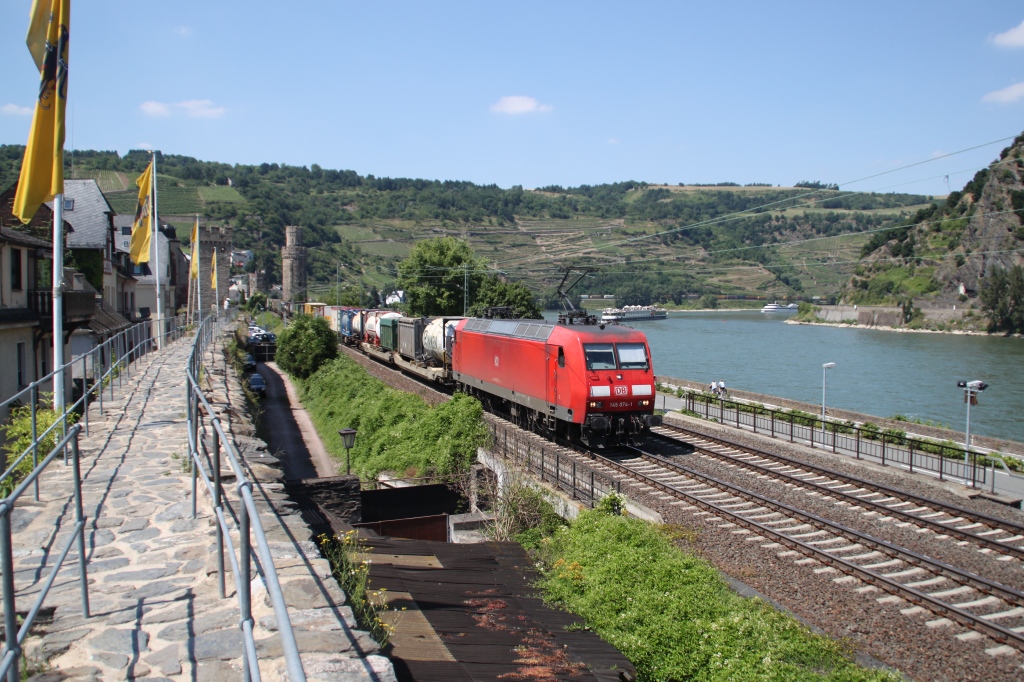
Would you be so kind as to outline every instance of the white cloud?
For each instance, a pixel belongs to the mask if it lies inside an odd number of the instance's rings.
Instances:
[[[192,29],[187,26],[179,26],[174,29],[174,31],[177,35],[182,38],[188,38],[192,33]]]
[[[612,145],[618,145],[620,142],[620,140],[616,138],[610,138],[607,140],[607,144]]]
[[[144,102],[139,108],[147,115],[158,117],[168,117],[180,113],[192,118],[221,118],[228,112],[225,107],[214,106],[212,100],[187,100],[175,103],[165,103],[153,101]]]
[[[536,99],[532,97],[519,95],[515,96],[503,96],[489,108],[492,112],[510,115],[517,115],[535,113],[549,112],[553,110],[553,106],[546,104],[542,104]]]
[[[1007,48],[1011,49],[1024,47],[1024,20],[1021,24],[1002,33],[996,34],[990,41],[998,47]]]
[[[139,106],[143,113],[149,116],[165,117],[170,115],[170,106],[164,103],[153,101],[146,101]]]
[[[14,104],[10,103],[0,106],[0,112],[6,115],[27,116],[32,115],[32,109],[28,107],[24,107]]]
[[[1017,83],[1002,89],[990,92],[983,96],[982,100],[986,102],[993,102],[1005,104],[1016,102],[1024,98],[1024,83]]]
[[[211,100],[190,100],[179,102],[175,106],[181,108],[187,116],[201,118],[220,118],[228,112],[225,107],[215,107]]]

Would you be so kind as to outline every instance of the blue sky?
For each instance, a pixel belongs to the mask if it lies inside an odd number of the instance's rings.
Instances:
[[[634,179],[656,182],[767,182],[786,185],[803,179],[839,182],[849,189],[946,193],[945,173],[955,190],[997,155],[1003,143],[853,185],[850,181],[1024,131],[1024,4],[995,1],[966,6],[961,2],[663,2],[391,3],[223,1],[72,0],[70,96],[74,147],[121,151],[142,146],[229,163],[273,162],[353,169],[364,174],[468,180],[510,186],[572,185]],[[25,143],[38,76],[23,42],[31,0],[0,2],[0,143]]]

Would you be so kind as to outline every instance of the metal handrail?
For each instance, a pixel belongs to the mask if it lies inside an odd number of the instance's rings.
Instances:
[[[243,646],[243,680],[261,679],[255,645],[251,607],[251,575],[253,555],[250,534],[256,539],[257,570],[262,576],[272,603],[290,680],[304,682],[306,678],[294,633],[273,559],[252,493],[252,485],[240,463],[240,456],[202,392],[200,382],[204,353],[213,340],[214,331],[219,328],[217,314],[202,321],[198,329],[188,361],[186,375],[187,421],[192,493],[192,519],[197,515],[197,484],[200,476],[214,504],[214,512],[217,519],[216,536],[219,594],[226,599],[225,580],[224,546],[226,542],[238,599]],[[238,510],[239,553],[236,557],[230,526],[223,511],[226,505],[221,478],[221,453],[226,452],[228,463],[235,476],[237,492],[242,503]],[[202,436],[204,417],[212,427],[210,434],[211,448]],[[211,467],[209,475],[204,465],[204,454]]]
[[[984,453],[925,439],[887,433],[844,423],[807,414],[795,415],[789,412],[709,395],[700,391],[685,388],[681,396],[686,410],[734,428],[749,427],[755,433],[804,441],[812,447],[824,448],[840,454],[847,453],[859,459],[879,460],[883,466],[893,464],[905,466],[912,472],[916,470],[934,472],[943,481],[946,477],[968,481],[974,486],[986,484],[986,466],[978,466],[977,457],[993,457]],[[969,455],[972,461],[971,465],[965,461]]]
[[[8,465],[0,477],[0,483],[13,476],[21,463],[31,452],[34,466],[39,462],[38,444],[60,425],[62,436],[67,436],[69,419],[80,410],[85,424],[85,436],[90,434],[89,403],[98,399],[100,412],[103,413],[103,392],[108,384],[112,400],[115,380],[122,386],[124,373],[130,374],[132,365],[150,352],[154,338],[150,335],[152,321],[145,321],[123,330],[87,352],[65,363],[39,379],[34,381],[0,403],[0,410],[22,403],[24,398],[29,398],[32,438],[31,444]],[[65,404],[65,409],[43,433],[38,433],[37,424],[39,397],[42,389],[60,372],[74,371],[77,364],[81,364],[83,395],[71,404]],[[165,319],[172,324],[169,330],[161,330],[158,336],[162,347],[165,336],[168,341],[178,340],[186,331],[183,315]],[[37,480],[34,486],[34,500],[39,501],[39,488]],[[89,383],[89,368],[91,360],[92,384]],[[67,455],[65,447],[63,460],[67,465]],[[97,366],[102,373],[97,377]]]
[[[0,501],[0,593],[2,597],[4,625],[4,642],[3,657],[0,661],[0,679],[6,676],[8,682],[17,682],[20,678],[19,661],[22,646],[73,544],[77,541],[78,549],[79,577],[83,618],[90,618],[84,530],[86,521],[83,510],[79,445],[78,441],[81,425],[74,425],[49,453],[19,484],[8,496]],[[38,595],[19,628],[16,608],[14,574],[11,514],[15,503],[30,485],[35,484],[42,471],[62,452],[66,451],[67,445],[71,445],[74,488],[75,524],[71,535],[59,555],[53,568],[43,583]]]

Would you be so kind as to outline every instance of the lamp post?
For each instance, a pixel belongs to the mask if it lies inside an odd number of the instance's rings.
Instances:
[[[825,425],[826,403],[826,380],[827,370],[835,367],[837,363],[831,362],[822,364],[823,372],[823,386],[822,409],[821,422],[822,420],[822,443],[824,446],[825,438]]]
[[[357,430],[350,428],[345,428],[338,431],[339,435],[346,450],[346,475],[350,475],[350,451],[354,444]]]
[[[971,404],[977,404],[977,395],[988,387],[989,385],[979,380],[969,381],[958,381],[956,385],[964,390],[964,397],[966,405],[966,422],[964,459],[965,475],[968,464],[968,459],[970,455],[970,422]],[[976,488],[976,457],[974,457],[971,475],[971,486]]]

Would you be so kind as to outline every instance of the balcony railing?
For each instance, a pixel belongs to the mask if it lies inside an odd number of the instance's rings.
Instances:
[[[96,304],[96,294],[89,291],[65,291],[63,295],[63,317],[65,321],[88,319],[94,315]],[[45,290],[29,290],[27,294],[28,308],[32,310],[41,318],[52,318],[53,308],[52,292]]]

